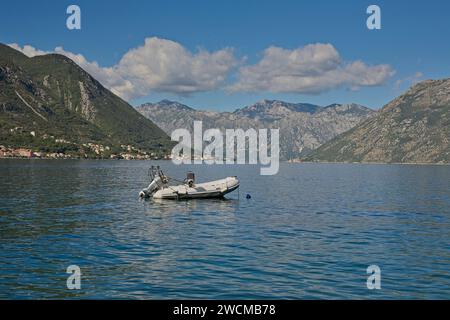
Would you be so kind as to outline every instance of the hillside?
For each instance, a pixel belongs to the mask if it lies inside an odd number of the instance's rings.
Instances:
[[[102,156],[89,145],[97,145],[96,149],[118,152],[133,150],[138,153],[166,153],[171,144],[169,137],[153,123],[141,115],[131,106],[105,88],[96,80],[68,58],[62,55],[52,54],[30,58],[8,46],[0,44],[0,145],[16,148],[21,147],[43,152],[59,152],[77,155]]]
[[[320,147],[305,160],[312,161],[355,162],[419,163],[450,163],[450,79],[442,80],[428,80],[415,85],[404,94],[389,103],[375,116],[363,122],[351,130],[339,136]]]

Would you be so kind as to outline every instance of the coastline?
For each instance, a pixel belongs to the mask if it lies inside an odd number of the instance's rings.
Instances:
[[[8,157],[0,156],[0,160],[4,159],[23,160],[56,160],[60,161],[67,160],[103,160],[112,161],[110,160],[119,161],[123,160],[126,161],[169,161],[172,159],[158,158],[146,158],[142,159],[136,158],[94,158],[90,157],[86,158],[82,157],[32,157]]]
[[[296,161],[284,160],[280,163],[297,164],[332,164],[341,165],[345,164],[364,165],[389,165],[424,166],[450,166],[450,163],[442,163],[404,162],[405,163],[397,162],[339,162],[317,161]],[[0,156],[0,160],[4,159],[25,160],[87,160],[96,160],[100,161],[104,160],[111,161],[109,160],[121,161],[119,160],[126,161],[172,161],[168,158],[112,158],[74,157],[18,157],[8,157]]]
[[[287,162],[295,164],[307,163],[308,164],[350,164],[371,165],[425,165],[423,166],[430,165],[437,165],[450,166],[450,161],[449,163],[445,163],[417,162],[340,162],[318,161],[289,161],[289,160],[285,162]]]

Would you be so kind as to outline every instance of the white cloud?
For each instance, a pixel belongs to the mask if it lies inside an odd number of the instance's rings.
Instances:
[[[173,41],[153,37],[145,39],[144,45],[130,50],[122,57],[118,64],[111,67],[102,67],[96,62],[90,62],[82,55],[66,51],[61,47],[57,47],[53,52],[67,56],[79,65],[110,90],[125,99],[130,99],[144,96],[153,91],[181,94],[188,94],[216,89],[223,83],[229,73],[238,63],[231,48],[227,48],[213,52],[202,50],[192,53],[178,43]],[[28,45],[21,47],[15,43],[9,45],[31,57],[51,53],[35,49]]]
[[[237,65],[237,61],[231,48],[227,48],[213,52],[209,52],[205,50],[200,50],[194,54],[190,52],[177,42],[154,37],[152,38],[147,38],[143,46],[131,50],[126,53],[115,67],[116,71],[122,76],[127,78],[137,87],[136,92],[140,95],[145,95],[152,90],[182,94],[188,94],[201,91],[206,91],[218,88],[224,81],[229,72]]]
[[[341,87],[346,87],[354,90],[362,86],[375,86],[383,83],[395,73],[389,65],[382,65],[368,66],[363,61],[344,62],[335,48],[330,44],[317,44],[309,45],[293,50],[284,49],[279,47],[270,47],[265,50],[262,58],[256,65],[244,66],[240,68],[237,82],[228,88],[232,91],[264,91],[315,94]]]
[[[95,61],[88,61],[83,55],[70,52],[59,46],[51,52],[42,51],[28,45],[21,47],[17,44],[9,45],[31,57],[51,53],[57,53],[67,56],[113,92],[126,100],[141,97],[153,92],[164,92],[184,95],[223,88],[227,77],[244,59],[237,59],[231,47],[212,52],[200,49],[193,53],[178,43],[173,41],[154,37],[146,38],[143,45],[128,51],[115,66],[102,67]],[[362,86],[375,86],[383,83],[395,73],[388,64],[369,66],[362,61],[344,62],[335,48],[330,44],[322,44],[318,43],[291,50],[273,46],[266,49],[261,60],[257,64],[242,66],[238,72],[237,82],[226,87],[231,91],[262,91],[318,94],[335,88],[344,87],[355,90]]]
[[[21,46],[16,43],[12,43],[14,44],[9,44],[10,47],[21,52],[26,55],[26,56],[31,57],[42,55],[44,55],[50,53],[45,51],[39,50],[29,45],[25,45],[24,47],[19,47]]]

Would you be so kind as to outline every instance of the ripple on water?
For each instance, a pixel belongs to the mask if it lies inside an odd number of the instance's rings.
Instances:
[[[34,161],[0,160],[0,298],[216,298],[220,299],[263,298],[357,298],[450,298],[450,166],[405,166],[309,164],[282,164],[278,175],[270,177],[259,176],[256,166],[180,167],[163,161],[159,164],[172,175],[182,178],[187,170],[195,170],[199,179],[208,180],[237,174],[241,181],[241,191],[230,194],[228,200],[166,201],[140,201],[137,196],[140,189],[148,183],[146,173],[149,162],[101,161]],[[76,263],[83,269],[83,290],[78,293],[65,290],[66,266]],[[375,292],[366,289],[366,267],[373,263],[382,268],[382,290]],[[247,192],[253,196],[249,201],[243,197]]]

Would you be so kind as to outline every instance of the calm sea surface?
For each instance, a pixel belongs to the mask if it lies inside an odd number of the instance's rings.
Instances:
[[[310,164],[282,164],[278,176],[260,176],[257,166],[175,166],[170,162],[38,160],[0,160],[0,298],[130,298],[134,299],[195,298],[239,299],[251,298],[316,299],[379,298],[386,299],[427,298],[450,299],[450,166]],[[150,164],[159,164],[171,176],[182,178],[187,170],[195,170],[198,180],[205,181],[236,174],[241,181],[241,189],[229,195],[227,200],[165,201],[141,201],[137,193],[148,184],[147,170]],[[77,264],[82,271],[81,290],[68,290],[66,286],[66,267]],[[368,290],[366,268],[374,263],[381,268],[381,290]],[[252,198],[247,201],[245,194],[251,194]]]

